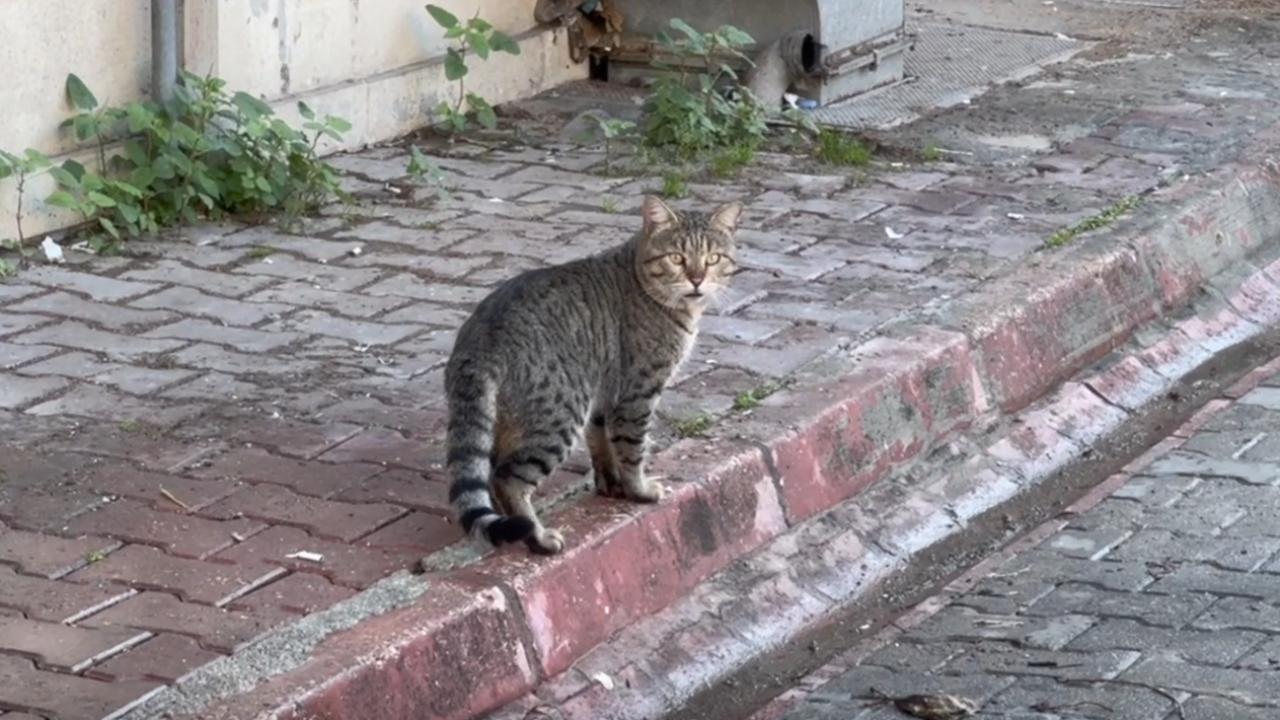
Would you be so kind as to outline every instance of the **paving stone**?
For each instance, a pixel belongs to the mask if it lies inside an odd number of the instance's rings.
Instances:
[[[129,545],[67,577],[70,582],[92,583],[110,582],[140,590],[158,590],[176,594],[185,601],[214,605],[268,580],[270,573],[234,565],[170,556],[155,548],[138,545]]]
[[[470,304],[477,303],[491,291],[487,288],[455,284],[434,283],[410,274],[400,273],[363,289],[362,294],[378,297],[385,297],[389,296],[452,303]]]
[[[306,529],[315,535],[349,542],[390,522],[406,512],[404,508],[387,504],[361,504],[331,501],[300,495],[280,486],[263,484],[248,487],[202,510],[202,514],[215,518],[249,517],[275,524],[292,525]]]
[[[323,418],[350,423],[360,422],[368,426],[379,426],[417,437],[440,437],[446,430],[447,416],[442,409],[414,407],[405,407],[389,404],[372,397],[362,397],[343,401],[327,407],[323,410]]]
[[[1280,637],[1272,636],[1257,644],[1247,655],[1236,660],[1232,665],[1237,668],[1251,670],[1269,672],[1280,672]],[[1221,634],[1221,630],[1214,634]]]
[[[178,322],[151,330],[144,336],[151,338],[175,338],[183,340],[226,345],[244,352],[266,352],[284,347],[304,339],[305,335],[274,328],[270,330],[257,330],[239,327],[227,327],[212,323],[206,320],[185,319]]]
[[[293,359],[288,356],[265,356],[229,350],[213,345],[198,343],[168,356],[178,365],[213,370],[232,375],[306,375],[318,368],[319,364],[314,362]],[[273,339],[276,335],[263,333]]]
[[[1276,710],[1272,708],[1252,707],[1235,703],[1225,699],[1213,697],[1194,697],[1184,703],[1183,710],[1187,720],[1271,720],[1275,715]]]
[[[1240,629],[1271,633],[1276,627],[1280,627],[1280,605],[1274,604],[1274,600],[1270,601],[1238,597],[1223,597],[1193,621],[1193,626],[1198,629],[1213,630]]]
[[[59,268],[45,265],[31,268],[23,274],[23,280],[36,284],[86,295],[95,301],[106,302],[116,302],[135,297],[159,288],[158,284],[115,279],[98,275]]]
[[[354,590],[334,585],[324,577],[316,574],[294,572],[236,600],[231,607],[268,612],[278,610],[304,615],[326,609],[336,603],[348,599],[356,594]]]
[[[67,387],[69,383],[66,379],[46,377],[25,377],[9,373],[0,374],[0,408],[7,409],[17,409],[30,405]]]
[[[349,341],[361,346],[390,345],[405,339],[423,330],[421,325],[400,323],[396,324],[343,318],[318,311],[303,310],[268,327],[270,331],[282,331],[290,335],[304,334],[334,337]]]
[[[271,276],[304,282],[322,287],[329,290],[346,292],[371,283],[379,279],[380,274],[378,270],[366,268],[351,268],[334,265],[309,262],[285,255],[274,255],[234,269],[236,273],[251,276]]]
[[[11,338],[10,342],[26,345],[56,345],[102,353],[112,358],[135,359],[147,355],[164,353],[177,349],[186,343],[180,341],[156,339],[153,333],[145,337],[132,336],[97,330],[78,322],[65,321]]]
[[[93,666],[84,674],[94,678],[116,682],[143,681],[174,683],[198,667],[219,658],[220,654],[202,648],[195,639],[171,633],[160,633],[123,653]]]
[[[918,641],[969,640],[992,640],[1010,642],[1019,647],[1059,650],[1095,623],[1095,619],[1086,615],[1063,615],[1055,617],[1024,617],[981,613],[967,608],[956,607],[945,609],[912,630],[912,639]]]
[[[1160,658],[1150,658],[1141,661],[1121,675],[1123,680],[1145,683],[1172,690],[1176,689],[1202,694],[1213,694],[1229,687],[1233,695],[1247,697],[1257,701],[1275,702],[1276,679],[1274,673],[1269,673],[1191,664],[1182,661]]]
[[[368,462],[425,471],[438,467],[444,460],[443,452],[438,448],[427,447],[423,442],[408,439],[398,433],[383,429],[369,429],[322,455],[321,460],[338,463],[357,462]]]
[[[203,647],[221,652],[230,653],[271,627],[276,621],[270,616],[261,616],[242,610],[229,610],[182,601],[170,594],[161,592],[143,592],[90,617],[82,622],[82,626],[100,628],[133,628],[160,633],[168,632],[195,638]]]
[[[1183,563],[1209,563],[1226,569],[1247,572],[1257,569],[1280,550],[1280,538],[1252,537],[1221,538],[1217,537],[1198,537],[1193,541],[1172,531],[1151,529],[1138,532],[1126,540],[1108,554],[1109,559],[1136,561],[1171,566]]]
[[[262,248],[277,251],[268,258],[274,261],[289,257],[280,253],[281,250],[323,263],[330,262],[346,256],[352,244],[307,237],[300,237],[281,233],[259,226],[226,236],[219,240],[219,245],[227,247]]]
[[[1179,452],[1175,451],[1159,458],[1144,470],[1144,474],[1160,475],[1165,474],[1228,478],[1252,485],[1271,485],[1280,479],[1280,470],[1275,464],[1249,462],[1228,458],[1216,458],[1190,452]]]
[[[13,334],[37,328],[43,325],[51,324],[54,320],[48,316],[32,314],[5,313],[0,316],[0,336]]]
[[[30,285],[21,284],[11,281],[0,282],[0,303],[7,303],[37,294],[45,291],[45,289]]]
[[[257,303],[268,302],[310,307],[324,310],[346,316],[369,318],[391,310],[405,304],[406,301],[385,297],[374,297],[363,293],[359,294],[327,290],[310,284],[295,282],[283,282],[275,286],[248,296],[246,300]]]
[[[148,638],[147,634],[132,630],[79,628],[60,624],[14,617],[0,617],[0,650],[32,657],[45,666],[71,673],[79,672],[98,660],[122,652]]]
[[[144,395],[193,377],[196,373],[184,370],[148,368],[101,362],[93,355],[77,352],[71,352],[21,368],[18,372],[24,375],[38,376],[43,375],[59,375],[111,386],[132,394]]]
[[[202,558],[236,543],[236,537],[245,538],[265,528],[264,523],[243,519],[218,521],[187,514],[175,506],[174,511],[156,510],[150,504],[128,499],[120,499],[71,520],[66,529],[71,533],[112,537],[125,541],[158,546],[170,554],[181,557]]]
[[[1267,573],[1248,573],[1222,569],[1208,565],[1194,564],[1179,566],[1170,573],[1158,579],[1150,588],[1152,593],[1204,592],[1221,596],[1236,596],[1261,599],[1280,597],[1280,576]]]
[[[84,478],[83,485],[108,496],[120,496],[132,498],[168,509],[173,509],[173,501],[166,497],[166,492],[177,498],[188,507],[198,509],[231,495],[241,488],[241,483],[234,479],[204,477],[200,479],[140,470],[130,465],[117,465],[113,467],[98,468]]]
[[[36,575],[51,579],[62,576],[86,563],[88,558],[113,550],[119,543],[108,539],[89,537],[68,538],[55,535],[8,528],[0,524],[0,563],[11,564],[26,575]]]
[[[191,473],[201,477],[284,485],[303,495],[325,498],[330,497],[348,488],[363,486],[368,479],[385,471],[380,465],[364,463],[335,464],[315,461],[306,462],[271,454],[259,448],[238,448],[214,458]]]
[[[0,370],[8,370],[30,362],[56,354],[60,349],[51,346],[29,345],[19,345],[0,341]]]
[[[450,511],[448,496],[448,480],[440,473],[425,474],[415,471],[390,469],[370,478],[364,479],[342,491],[336,499],[359,503],[380,502],[426,510],[441,515],[448,515]]]
[[[54,292],[7,307],[6,313],[11,310],[20,312],[41,313],[87,321],[111,330],[124,330],[160,324],[171,320],[175,317],[168,312],[139,310],[120,305],[88,301],[70,293]]]
[[[1174,702],[1160,693],[1142,688],[1103,683],[1064,683],[1048,678],[1021,678],[982,707],[982,713],[1004,718],[1030,718],[1038,715],[1046,719],[1055,718],[1114,720],[1155,720],[1165,718],[1167,713],[1174,709]],[[1019,715],[1024,712],[1036,715]]]
[[[317,538],[298,528],[280,526],[271,528],[218,554],[215,558],[255,568],[275,568],[284,567],[294,571],[322,574],[336,584],[350,588],[363,589],[395,571],[409,568],[422,557],[420,550],[395,547],[373,547]],[[288,557],[300,552],[321,554],[321,562],[314,562],[296,557]]]
[[[8,567],[0,566],[0,606],[23,612],[29,618],[57,623],[66,622],[97,609],[109,606],[130,596],[133,591],[120,587],[82,585],[59,580],[52,580],[18,573]],[[93,556],[86,555],[85,562]]]
[[[361,539],[361,546],[371,548],[384,548],[402,551],[412,551],[424,556],[466,539],[450,518],[437,513],[427,512],[413,512],[395,521],[389,525]]]
[[[30,660],[18,657],[0,656],[0,705],[30,711],[38,715],[61,719],[94,718],[106,717],[130,705],[156,688],[157,684],[129,682],[108,683],[63,673],[36,669]]]
[[[151,294],[132,302],[133,307],[167,310],[186,315],[193,315],[216,319],[223,325],[252,326],[268,319],[275,318],[291,310],[291,306],[275,303],[247,302],[210,295],[189,287],[174,287]]]
[[[850,718],[867,706],[869,701],[882,699],[881,692],[890,697],[899,697],[914,694],[955,694],[982,703],[998,693],[1011,683],[1012,679],[979,674],[951,675],[935,675],[916,672],[904,673],[873,667],[858,668],[822,687],[811,696],[811,702],[841,706]],[[812,717],[805,708],[785,717],[796,719]]]
[[[1187,629],[1157,628],[1131,619],[1105,619],[1074,639],[1065,648],[1069,650],[1087,651],[1121,649],[1140,651],[1146,656],[1166,656],[1200,664],[1228,666],[1240,659],[1267,636],[1258,633],[1236,630],[1204,632]]]
[[[199,289],[205,292],[230,297],[240,297],[271,284],[277,280],[270,277],[250,277],[224,272],[214,272],[189,266],[173,260],[161,259],[142,267],[131,269],[121,275],[123,279],[148,281],[156,283],[181,285]],[[238,259],[243,256],[243,252],[233,252],[222,257],[228,262]],[[216,248],[203,248],[200,250],[217,252]]]
[[[133,424],[144,422],[153,427],[169,428],[199,415],[205,411],[205,406],[195,404],[173,405],[158,407],[142,399],[122,394],[94,385],[77,384],[59,397],[29,408],[27,412],[34,415],[74,415]]]

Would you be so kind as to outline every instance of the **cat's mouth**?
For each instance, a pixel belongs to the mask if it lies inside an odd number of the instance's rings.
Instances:
[[[684,297],[689,298],[700,298],[705,297],[705,293],[698,291],[693,291],[686,293]]]

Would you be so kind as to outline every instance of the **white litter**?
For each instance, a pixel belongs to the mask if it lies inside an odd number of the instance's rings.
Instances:
[[[352,248],[348,250],[348,254],[353,257],[359,257],[363,252],[363,248],[358,246]]]
[[[495,197],[491,197],[493,198],[488,198],[487,201],[491,203],[503,203],[506,201],[501,198]]]
[[[609,675],[603,672],[599,672],[592,676],[592,679],[598,683],[607,690],[612,691],[615,687],[615,682]]]
[[[1008,218],[1014,220],[1021,220],[1025,218],[1025,215],[1020,213],[1011,212],[1006,214]]]
[[[892,228],[888,226],[885,226],[884,229],[887,237],[892,240],[896,240],[905,237],[905,234],[897,232]]]
[[[65,259],[62,248],[50,237],[46,237],[41,244],[41,248],[47,261],[51,263],[58,264],[65,263]]]
[[[321,563],[323,559],[323,554],[307,551],[297,551],[286,556],[287,559],[298,559],[314,563]]]

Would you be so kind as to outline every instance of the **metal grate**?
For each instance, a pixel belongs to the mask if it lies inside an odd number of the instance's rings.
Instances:
[[[814,111],[814,119],[821,124],[853,129],[887,128],[909,122],[932,110],[963,103],[981,94],[994,85],[1033,75],[1047,65],[1062,61],[1087,47],[1087,43],[1061,37],[1013,32],[953,24],[921,23],[907,29],[917,35],[916,48],[906,55],[907,81],[867,93]]]

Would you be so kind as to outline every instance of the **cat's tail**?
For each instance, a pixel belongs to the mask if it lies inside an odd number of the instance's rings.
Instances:
[[[484,372],[460,371],[451,386],[449,396],[449,422],[447,432],[447,468],[452,480],[449,495],[450,502],[465,533],[474,538],[487,540],[492,546],[522,541],[532,536],[537,529],[533,520],[518,516],[503,516],[493,508],[490,482],[496,418],[496,382]]]

